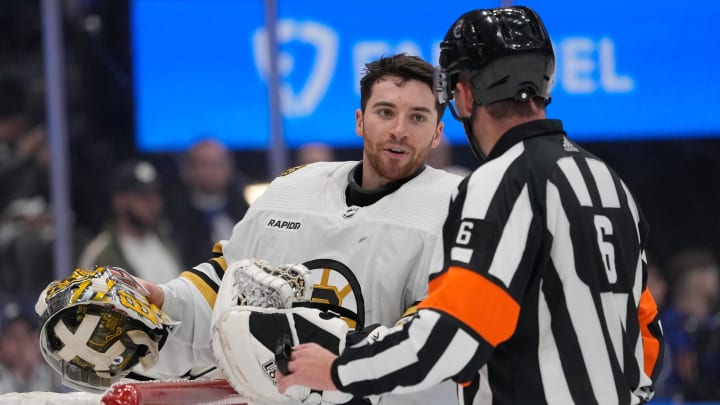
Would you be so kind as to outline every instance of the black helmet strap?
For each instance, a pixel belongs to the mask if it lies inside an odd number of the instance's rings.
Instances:
[[[448,107],[454,118],[463,124],[465,134],[474,156],[483,164],[487,158],[487,157],[482,151],[476,138],[472,127],[472,123],[476,115],[479,106],[477,103],[473,103],[472,111],[470,117],[466,118],[460,117],[457,113],[452,102],[448,103]]]

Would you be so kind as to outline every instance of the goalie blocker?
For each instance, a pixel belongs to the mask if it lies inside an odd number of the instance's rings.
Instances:
[[[274,374],[290,354],[291,347],[301,343],[314,342],[337,354],[343,350],[345,345],[362,339],[368,331],[354,332],[339,315],[347,316],[347,312],[322,305],[319,309],[311,303],[312,286],[307,283],[308,269],[301,265],[273,266],[264,261],[256,259],[245,259],[237,262],[228,267],[219,290],[212,318],[212,349],[218,367],[226,378],[242,397],[265,403],[276,403],[294,399],[307,404],[367,404],[372,402],[368,399],[354,399],[349,395],[335,391],[317,392],[305,387],[295,386],[283,394],[278,392]]]

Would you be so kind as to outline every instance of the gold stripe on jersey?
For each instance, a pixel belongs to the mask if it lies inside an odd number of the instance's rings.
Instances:
[[[221,257],[217,257],[210,259],[210,261],[215,262],[218,264],[219,264],[223,271],[224,272],[226,271],[228,266],[227,265],[226,258],[225,260],[224,256],[219,256]]]
[[[209,304],[211,308],[213,308],[217,297],[217,292],[210,286],[199,276],[189,271],[185,271],[179,276],[185,279],[192,283]]]
[[[402,318],[408,317],[413,315],[418,312],[418,308],[417,304],[406,309],[401,318]]]
[[[394,326],[398,326],[403,325],[407,323],[412,320],[413,316],[417,313],[418,309],[418,305],[417,307],[418,302],[416,301],[413,305],[407,308],[400,319],[394,324]]]
[[[217,242],[213,245],[212,252],[213,256],[222,256],[223,254],[223,247],[221,243],[222,242]]]

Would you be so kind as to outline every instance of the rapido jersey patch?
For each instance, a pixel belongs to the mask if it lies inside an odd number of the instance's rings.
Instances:
[[[298,231],[301,227],[301,222],[297,221],[290,221],[282,219],[269,219],[266,225],[266,228],[277,229],[275,230],[292,231]]]

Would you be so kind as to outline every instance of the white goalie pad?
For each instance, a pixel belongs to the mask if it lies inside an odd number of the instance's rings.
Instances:
[[[315,342],[337,354],[345,348],[345,336],[349,329],[346,322],[317,309],[302,307],[291,309],[281,309],[240,306],[235,306],[218,313],[212,332],[212,348],[218,366],[232,386],[243,396],[261,403],[277,403],[292,399],[305,401],[304,403],[321,403],[340,404],[349,401],[352,396],[337,392],[312,392],[306,387],[293,386],[284,394],[278,392],[275,380],[275,373],[278,367],[275,353],[286,338],[293,347],[300,343]]]

